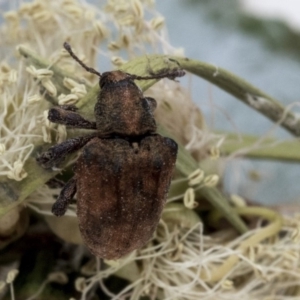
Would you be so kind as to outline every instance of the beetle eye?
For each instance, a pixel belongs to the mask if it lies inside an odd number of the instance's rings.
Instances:
[[[152,112],[153,111],[156,109],[157,105],[157,103],[155,99],[151,97],[147,97],[145,98]]]
[[[105,86],[106,82],[106,80],[104,80],[100,79],[99,81],[99,85],[101,89]]]

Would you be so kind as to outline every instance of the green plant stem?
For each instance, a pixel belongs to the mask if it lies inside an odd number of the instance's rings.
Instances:
[[[300,162],[300,143],[299,139],[295,139],[287,141],[281,141],[274,139],[269,138],[267,139],[262,139],[258,137],[249,135],[237,135],[230,133],[221,133],[226,136],[226,140],[221,147],[221,151],[222,155],[230,155],[234,153],[238,155],[242,155],[246,157],[258,159],[278,160],[294,162]]]
[[[126,64],[121,68],[127,72],[138,75],[147,74],[149,69],[155,73],[162,69],[162,67],[167,68],[174,67],[174,64],[186,70],[211,82],[251,107],[264,115],[271,120],[283,127],[296,136],[300,136],[300,119],[292,112],[287,110],[279,101],[263,92],[246,81],[224,69],[203,62],[180,57],[169,56],[149,55],[150,56],[137,58]],[[144,91],[158,80],[147,80],[138,83]],[[98,91],[97,86],[95,92]]]
[[[241,78],[224,69],[220,68],[216,66],[199,61],[193,60],[187,58],[169,57],[176,60],[181,66],[184,69],[211,82],[257,111],[261,113],[271,120],[280,125],[296,136],[300,136],[300,118],[293,113],[287,110],[279,101],[265,93]]]

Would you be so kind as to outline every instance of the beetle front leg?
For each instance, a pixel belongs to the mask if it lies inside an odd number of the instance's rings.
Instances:
[[[87,136],[72,138],[67,140],[61,143],[51,147],[46,151],[39,155],[36,159],[39,164],[44,168],[48,169],[56,166],[63,161],[66,157],[68,155],[80,149],[81,148],[93,138],[98,135],[94,134],[87,135]]]
[[[74,177],[69,180],[61,191],[61,192],[56,201],[53,205],[52,208],[52,213],[57,216],[62,216],[64,215],[66,211],[68,206],[72,200],[76,192],[76,180]]]
[[[79,114],[74,111],[73,106],[64,106],[60,107],[54,107],[49,110],[48,114],[48,118],[51,122],[68,126],[75,128],[88,129],[96,129],[96,122],[91,122],[85,119]]]

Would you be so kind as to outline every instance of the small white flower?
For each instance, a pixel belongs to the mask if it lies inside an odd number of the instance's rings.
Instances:
[[[39,102],[43,100],[43,98],[40,94],[36,94],[31,96],[30,96],[27,98],[28,104],[33,104]]]
[[[185,193],[184,196],[184,204],[187,208],[192,209],[193,209],[199,205],[197,204],[199,203],[195,202],[195,192],[193,188],[188,188]]]
[[[58,96],[58,104],[61,105],[69,105],[74,104],[78,102],[78,96],[76,94],[72,94],[64,95],[66,94],[62,94]]]
[[[78,277],[75,281],[75,289],[79,292],[83,292],[87,285],[86,283],[86,279],[83,277]]]
[[[198,169],[191,173],[188,177],[189,182],[188,182],[190,186],[198,185],[199,184],[203,181],[204,177],[204,171],[199,168],[200,169]]]
[[[4,154],[6,150],[6,148],[5,144],[1,143],[0,144],[0,156]]]
[[[23,168],[23,162],[19,160],[18,160],[14,162],[12,170],[8,172],[7,177],[11,179],[13,179],[17,181],[21,181],[23,179],[28,175]]]
[[[219,176],[215,174],[211,174],[213,175],[209,175],[205,177],[204,182],[203,182],[206,187],[214,187],[218,184],[219,180]]]
[[[15,279],[19,272],[19,270],[15,269],[13,269],[9,271],[7,275],[6,282],[8,284],[12,283]]]
[[[55,86],[52,82],[48,77],[46,77],[41,80],[41,83],[43,86],[51,96],[56,96],[57,94],[57,90]]]

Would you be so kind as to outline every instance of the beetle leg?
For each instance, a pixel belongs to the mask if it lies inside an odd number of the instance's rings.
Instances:
[[[78,109],[74,104],[65,104],[63,105],[59,105],[58,107],[64,110],[76,112]]]
[[[62,188],[65,186],[65,182],[54,177],[55,178],[52,178],[45,183],[48,187],[52,189],[59,188],[61,189]]]
[[[51,147],[46,151],[39,155],[36,159],[39,164],[44,168],[49,168],[54,167],[64,160],[66,156],[80,149],[81,148],[93,138],[98,135],[96,134],[92,134],[87,136],[72,138],[67,140],[61,143]]]
[[[66,211],[68,206],[73,198],[76,192],[76,180],[74,177],[69,180],[61,191],[61,192],[56,201],[53,205],[52,208],[52,213],[57,216],[62,216],[64,215]]]
[[[48,114],[48,118],[51,122],[60,124],[76,128],[89,129],[96,129],[96,122],[91,122],[85,119],[79,114],[75,112],[71,107],[71,109],[67,107],[54,107],[49,110]]]

